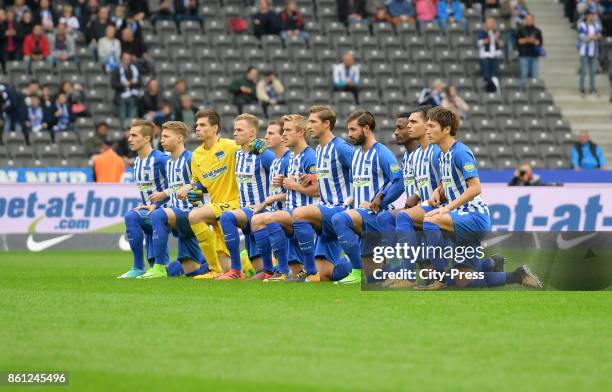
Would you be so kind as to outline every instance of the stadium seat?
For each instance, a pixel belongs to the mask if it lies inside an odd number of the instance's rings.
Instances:
[[[48,145],[52,143],[52,139],[51,134],[47,131],[41,131],[37,132],[31,132],[29,135],[29,139],[30,145],[34,146],[35,147]]]
[[[6,64],[6,71],[10,78],[15,81],[19,76],[26,75],[27,71],[26,70],[25,62],[19,61],[8,61]]]
[[[520,119],[523,124],[523,128],[529,133],[538,132],[544,132],[546,129],[545,125],[542,120],[541,120],[537,118],[524,116],[526,117]]]
[[[33,147],[25,145],[20,145],[13,147],[9,147],[9,154],[12,158],[17,159],[30,159],[30,161],[33,157]]]
[[[195,60],[192,50],[182,47],[178,46],[171,46],[169,49],[170,59],[176,63],[189,62]],[[182,42],[181,45],[182,46]]]
[[[339,60],[345,52],[352,51],[354,52],[353,43],[349,36],[339,35],[331,36],[331,41],[332,45],[336,50]]]
[[[48,144],[46,145],[39,145],[35,146],[35,156],[42,160],[46,160],[50,158],[59,158],[60,152],[58,145],[54,144]]]
[[[335,5],[333,6],[325,6],[318,8],[318,12],[319,20],[323,25],[328,24],[328,26],[334,23],[339,23],[337,22],[338,18],[336,12],[336,7]]]
[[[489,113],[498,120],[500,120],[512,118],[513,115],[510,107],[502,104],[498,104],[500,105],[495,105],[489,106]]]
[[[375,23],[373,26],[373,34],[380,39],[382,37],[396,36],[395,35],[392,25],[387,22],[378,22],[380,23]]]
[[[405,57],[397,57],[397,61],[393,60],[393,67],[395,71],[395,75],[401,79],[408,78],[418,78],[418,70],[415,64],[407,61]],[[400,54],[404,54],[400,52]]]
[[[86,157],[84,147],[81,145],[65,145],[60,147],[60,152],[62,157],[68,159],[82,159]]]
[[[417,36],[410,36],[405,40],[404,41],[404,46],[410,56],[414,51],[425,50],[426,46],[421,37]]]
[[[415,26],[407,23],[403,23],[401,24],[396,26],[397,33],[400,38],[400,40],[404,42],[408,40],[409,38],[413,36],[417,36],[418,34],[417,30]],[[375,35],[380,36],[380,34],[376,34],[376,32],[375,31]],[[385,29],[387,29],[386,26]]]
[[[225,34],[217,34],[210,37],[210,42],[217,52],[217,53],[221,54],[225,50],[230,49],[234,49],[233,36]]]
[[[23,133],[19,132],[5,132],[3,137],[4,143],[10,151],[21,145],[25,145],[26,141]]]
[[[39,78],[43,75],[53,71],[51,67],[48,62],[44,61],[33,61],[31,65],[31,71],[33,75],[37,78]]]
[[[383,35],[378,37],[378,47],[382,48],[386,53],[389,53],[396,50],[404,50],[403,45],[401,41],[397,36],[391,35]]]
[[[198,64],[194,62],[188,61],[182,61],[184,62],[179,62],[178,67],[178,71],[181,76],[185,78],[198,76],[201,72],[201,70]]]
[[[188,35],[194,34],[198,34],[202,32],[202,30],[198,22],[190,20],[185,20],[180,22],[180,32],[183,36]]]
[[[79,142],[78,136],[75,132],[69,131],[60,131],[62,132],[57,132],[55,135],[55,142],[59,145],[67,145],[78,144]]]
[[[0,144],[0,160],[4,161],[9,159],[9,155],[8,153],[7,146],[3,145]]]
[[[277,35],[264,35],[261,39],[261,43],[264,49],[267,51],[272,49],[283,48],[282,42],[280,37]]]
[[[252,114],[258,117],[259,118],[263,118],[264,116],[263,110],[260,104],[248,104],[250,105],[245,105],[243,108],[243,112],[246,113]]]
[[[285,105],[271,105],[267,107],[268,114],[268,118],[271,119],[279,119],[284,115],[285,115],[290,112],[289,111],[288,107]]]
[[[202,65],[202,70],[204,75],[208,75],[209,79],[212,80],[219,77],[226,75],[226,70],[223,64],[218,62],[204,62]]]
[[[560,109],[553,105],[545,105],[539,104],[538,107],[538,111],[540,115],[540,118],[557,120],[562,118],[561,111]]]
[[[382,78],[393,78],[395,73],[394,72],[392,68],[386,62],[382,63],[371,62],[370,67],[370,71],[371,75],[376,75],[379,79]]]
[[[331,95],[328,90],[311,90],[308,95],[308,99],[313,105],[316,104],[328,104],[331,100]]]
[[[107,103],[105,102],[99,102],[89,105],[90,110],[93,116],[108,117],[110,117],[114,112],[113,108]]]
[[[156,24],[155,28],[158,36],[176,35],[177,34],[176,25],[174,22],[167,20],[161,20]]]
[[[315,63],[299,63],[298,66],[298,70],[301,75],[305,77],[316,75],[320,75],[322,72],[321,66],[319,64]]]

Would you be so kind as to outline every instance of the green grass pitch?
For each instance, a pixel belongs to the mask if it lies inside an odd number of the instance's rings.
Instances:
[[[490,391],[545,390],[549,391],[612,390],[612,297],[609,292],[460,291],[425,292],[361,292],[358,287],[327,284],[265,284],[261,282],[203,282],[184,278],[149,281],[121,281],[114,278],[129,268],[129,254],[116,252],[52,252],[43,254],[23,253],[0,253],[0,371],[69,370],[71,386],[51,390],[112,391],[158,390],[163,391],[403,391],[407,390]]]

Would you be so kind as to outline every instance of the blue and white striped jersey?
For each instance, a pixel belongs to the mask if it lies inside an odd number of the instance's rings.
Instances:
[[[275,157],[273,152],[269,150],[265,150],[262,154],[256,155],[250,152],[246,153],[240,148],[236,153],[236,176],[239,192],[239,199],[241,208],[252,205],[263,203],[269,194],[270,188],[269,176],[271,164]]]
[[[467,187],[466,180],[473,178],[478,176],[475,157],[469,148],[464,144],[457,140],[450,148],[447,152],[441,152],[439,161],[442,181],[445,195],[449,203],[457,199],[466,191]],[[478,195],[472,200],[456,209],[456,211],[463,212],[469,212],[490,213],[486,204],[485,204],[480,195]]]
[[[407,198],[417,193],[416,182],[414,176],[414,169],[412,164],[412,160],[414,151],[409,153],[407,150],[404,150],[402,157],[402,170],[404,189]]]
[[[165,191],[168,187],[168,180],[166,170],[166,163],[172,158],[159,150],[155,149],[143,160],[137,156],[134,161],[133,173],[141,198],[143,204],[146,205],[156,204],[158,207],[162,206],[166,207],[166,202],[151,203],[150,197],[153,193]]]
[[[339,206],[345,206],[351,194],[351,185],[352,181],[351,168],[354,148],[347,142],[340,137],[334,137],[325,147],[317,146],[316,151],[317,178],[320,194],[320,204],[330,207]]]
[[[354,207],[357,208],[364,202],[369,202],[383,189],[396,178],[401,179],[402,175],[402,171],[393,153],[387,147],[380,143],[376,142],[369,150],[365,152],[360,148],[356,148],[353,157],[352,166]],[[393,205],[390,202],[386,209],[392,209]]]
[[[300,176],[304,174],[310,175],[316,173],[316,159],[315,152],[311,147],[307,146],[304,150],[297,154],[291,153],[291,157],[288,169],[287,177],[291,177],[299,182]],[[312,204],[314,203],[314,197],[305,195],[294,190],[287,190],[286,205],[287,208],[292,209]]]
[[[597,57],[599,53],[599,41],[589,40],[589,36],[592,35],[601,34],[602,30],[601,26],[597,20],[592,23],[588,23],[585,21],[583,21],[578,24],[579,37],[577,41],[577,46],[580,52],[580,56],[587,57]]]
[[[270,197],[284,192],[285,190],[281,187],[275,187],[271,184],[275,176],[281,176],[286,177],[291,154],[291,150],[287,150],[280,158],[275,158],[272,163],[270,167],[269,181],[270,185]],[[284,202],[278,202],[269,206],[269,211],[276,211],[284,209]]]
[[[430,199],[434,191],[440,183],[440,171],[439,160],[441,151],[438,145],[433,144],[429,144],[424,151],[419,145],[411,154],[412,158],[412,166],[414,170],[414,178],[421,202],[424,202]]]
[[[170,197],[170,203],[171,207],[179,209],[183,211],[191,211],[195,206],[186,200],[180,200],[176,197],[176,193],[186,184],[191,184],[191,165],[192,153],[191,151],[185,150],[176,161],[169,159],[166,165],[166,170],[168,181],[168,185],[167,192]]]

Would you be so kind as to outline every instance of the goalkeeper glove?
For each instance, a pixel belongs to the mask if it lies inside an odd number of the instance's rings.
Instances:
[[[195,188],[197,189],[192,189],[188,191],[187,196],[187,200],[191,203],[196,203],[201,201],[203,197],[203,193],[202,190]]]
[[[260,139],[254,139],[250,144],[250,152],[256,155],[262,154],[268,147],[267,146],[264,140]]]

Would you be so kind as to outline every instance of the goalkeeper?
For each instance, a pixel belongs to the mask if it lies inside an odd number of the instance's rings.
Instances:
[[[177,193],[178,198],[187,199],[191,202],[201,201],[204,188],[210,194],[210,203],[192,210],[189,215],[189,221],[211,272],[199,278],[213,278],[222,274],[223,269],[219,260],[219,256],[223,257],[227,265],[227,258],[229,254],[219,222],[219,218],[222,212],[229,211],[239,208],[238,193],[235,171],[236,153],[240,148],[233,140],[219,137],[220,117],[214,109],[204,109],[196,113],[196,125],[195,134],[202,143],[193,153],[191,166],[192,176],[192,184],[185,185]],[[256,140],[253,144],[257,147],[262,148],[263,141]]]

